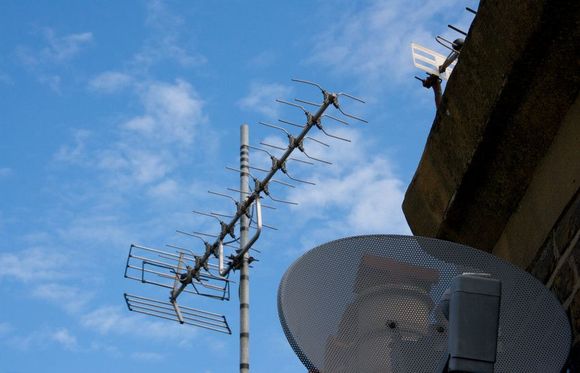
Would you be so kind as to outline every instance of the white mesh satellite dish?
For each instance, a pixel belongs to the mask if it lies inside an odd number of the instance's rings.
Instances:
[[[310,250],[289,267],[281,281],[278,294],[278,308],[281,323],[290,345],[310,372],[322,373],[331,372],[439,373],[460,372],[497,373],[520,372],[533,373],[560,372],[567,359],[571,343],[571,328],[566,312],[549,289],[528,273],[486,252],[455,243],[423,237],[388,235],[370,235],[345,238],[327,243]]]
[[[438,68],[443,65],[448,57],[415,43],[411,43],[413,62],[415,66],[429,74],[438,76],[442,79],[448,79],[457,63],[457,60],[453,61],[441,74]]]

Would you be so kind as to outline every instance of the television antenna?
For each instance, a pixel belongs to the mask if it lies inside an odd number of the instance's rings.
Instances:
[[[368,235],[340,239],[319,246],[307,252],[292,264],[282,278],[278,293],[279,317],[288,341],[303,364],[312,372],[494,372],[560,372],[569,354],[572,334],[566,312],[552,292],[529,273],[491,254],[464,245],[430,238],[396,235]]]
[[[326,137],[346,142],[351,140],[330,132],[323,123],[327,118],[332,123],[349,126],[349,119],[367,124],[367,121],[344,110],[341,103],[343,99],[364,103],[361,99],[343,92],[330,92],[317,83],[299,79],[291,79],[295,82],[318,89],[322,95],[322,102],[315,102],[299,99],[292,101],[277,99],[278,103],[289,106],[302,112],[307,119],[301,124],[285,119],[278,119],[279,125],[263,122],[259,122],[264,126],[283,133],[289,142],[286,147],[261,142],[257,145],[250,145],[248,124],[242,125],[240,131],[240,168],[226,167],[240,175],[240,188],[227,188],[228,192],[207,191],[212,195],[231,200],[235,206],[235,212],[231,214],[193,210],[194,213],[216,221],[220,225],[217,233],[177,230],[178,233],[194,239],[203,246],[201,252],[174,245],[166,245],[170,250],[163,250],[135,244],[130,247],[125,270],[125,277],[142,283],[169,290],[168,301],[125,293],[125,300],[129,310],[227,334],[233,333],[225,315],[185,306],[181,302],[184,294],[195,295],[225,301],[230,300],[231,273],[239,269],[240,335],[240,372],[249,372],[249,265],[258,260],[250,255],[250,250],[258,251],[252,247],[261,235],[263,229],[277,229],[262,222],[262,207],[276,209],[261,202],[266,197],[276,204],[298,204],[278,197],[270,190],[270,185],[274,183],[293,189],[296,183],[315,185],[313,182],[299,178],[290,171],[289,163],[296,162],[311,165],[315,163],[332,164],[328,161],[314,156],[306,149],[308,143],[328,148],[329,144],[309,135],[313,127]],[[269,169],[251,166],[249,156],[250,148],[270,158],[271,164]],[[284,125],[301,128],[299,134],[293,135]],[[288,181],[274,178],[279,171]],[[331,106],[336,110],[335,116],[326,112]],[[239,199],[232,197],[231,192],[239,193]],[[307,110],[307,106],[315,107],[315,111]],[[261,179],[257,174],[265,174]],[[238,227],[240,235],[235,235]]]
[[[447,27],[463,36],[451,41],[438,34],[435,38],[436,42],[445,48],[449,51],[447,56],[415,43],[411,43],[411,47],[414,66],[425,72],[427,75],[424,79],[415,75],[415,79],[421,81],[423,87],[429,89],[433,88],[436,107],[439,107],[442,96],[441,84],[442,80],[448,80],[456,65],[459,56],[464,44],[464,38],[468,35],[464,31],[450,24]],[[467,6],[465,9],[470,13],[475,14],[478,13]]]

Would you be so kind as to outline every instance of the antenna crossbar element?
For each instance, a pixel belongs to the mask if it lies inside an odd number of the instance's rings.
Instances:
[[[476,15],[477,13],[478,12],[469,7],[464,8],[469,12]]]
[[[448,27],[453,30],[465,36],[467,36],[467,33],[460,29],[454,26],[449,24]]]
[[[157,317],[211,330],[227,334],[231,334],[231,330],[225,316],[219,314],[179,305],[175,302],[163,301],[125,293],[124,296],[128,309],[131,311]]]

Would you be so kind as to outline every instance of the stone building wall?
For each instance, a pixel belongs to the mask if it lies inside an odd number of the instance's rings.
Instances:
[[[580,238],[580,193],[577,193],[549,234],[537,255],[527,269],[531,273],[538,279],[549,286],[567,310],[571,321],[574,336],[571,359],[577,371],[580,371]]]
[[[552,290],[569,314],[574,334],[571,361],[580,373],[580,140],[580,71],[578,63],[580,54],[580,2],[569,0],[481,0],[478,12],[469,31],[458,64],[449,80],[435,118],[420,162],[405,196],[403,211],[414,234],[454,241],[489,252],[528,271]]]

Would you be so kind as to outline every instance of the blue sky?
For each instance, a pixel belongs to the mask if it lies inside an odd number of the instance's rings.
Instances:
[[[333,162],[333,166],[289,164],[294,175],[317,182],[317,187],[301,185],[292,190],[271,187],[277,197],[300,202],[298,206],[263,211],[265,222],[281,230],[265,232],[256,245],[262,252],[251,273],[251,365],[254,372],[296,372],[305,371],[286,341],[276,315],[276,290],[283,272],[301,253],[321,243],[354,234],[375,233],[410,233],[399,206],[419,160],[434,114],[433,96],[415,81],[409,45],[411,41],[439,50],[433,36],[458,37],[445,28],[449,22],[466,29],[471,19],[462,1],[254,1],[158,1],[20,1],[2,1],[0,21],[0,360],[1,372],[49,371],[122,372],[185,369],[196,372],[229,372],[238,369],[238,306],[235,286],[229,303],[190,297],[188,305],[226,314],[235,334],[226,336],[128,312],[122,294],[126,291],[165,299],[165,289],[151,289],[122,277],[130,243],[161,247],[170,242],[201,252],[200,242],[175,235],[176,229],[218,232],[216,221],[192,214],[191,209],[231,213],[232,203],[207,194],[207,190],[221,191],[238,185],[237,175],[223,168],[238,165],[239,124],[250,123],[250,142],[284,143],[281,134],[257,124],[282,118],[302,123],[303,114],[275,103],[275,98],[319,100],[318,91],[289,82],[292,77],[317,81],[332,91],[344,91],[366,99],[367,105],[344,102],[345,108],[366,118],[370,124],[345,127],[328,120],[327,131],[352,139],[350,145],[312,134],[332,145],[328,149],[309,144],[307,151]],[[251,163],[268,167],[263,154],[251,152]]]

